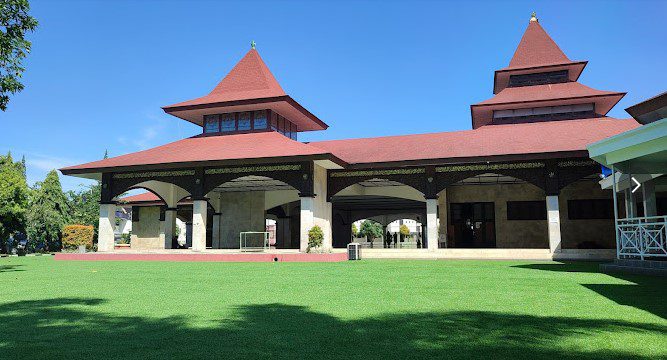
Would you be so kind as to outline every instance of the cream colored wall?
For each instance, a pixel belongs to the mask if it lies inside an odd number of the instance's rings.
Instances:
[[[587,220],[568,220],[568,211],[567,200],[576,199],[612,199],[612,191],[602,189],[597,181],[580,181],[569,185],[561,190],[559,197],[559,205],[561,221],[562,249],[577,249],[579,243],[589,241],[594,242],[606,248],[615,248],[615,243],[614,224],[613,219]]]
[[[130,243],[132,249],[140,250],[153,249],[164,249],[164,241],[160,234],[161,234],[160,230],[161,222],[159,221],[160,215],[160,208],[157,206],[153,206],[149,207],[138,207],[139,215],[139,221],[132,221],[132,233]]]
[[[528,184],[502,184],[500,185],[474,185],[452,186],[447,188],[446,193],[447,204],[453,203],[476,202],[494,202],[495,210],[496,248],[549,248],[547,220],[507,220],[507,201],[545,201],[545,195],[544,191],[535,186]],[[442,195],[439,200],[439,213],[442,214],[449,210],[449,206],[444,204]],[[444,233],[445,220],[443,215],[440,221],[440,233]],[[451,222],[448,217],[447,223]]]
[[[265,218],[265,191],[249,191],[247,192],[231,192],[223,193],[221,197],[221,234],[220,243],[222,248],[239,249],[239,233],[250,231],[262,232],[266,231]]]
[[[507,220],[507,201],[524,201],[545,200],[545,194],[541,189],[529,184],[510,184],[506,185],[476,185],[454,186],[447,188],[446,205],[442,195],[439,200],[440,234],[444,234],[446,223],[444,219],[448,216],[449,204],[463,202],[494,202],[495,208],[496,243],[498,248],[548,248],[548,225],[546,220]],[[568,220],[568,200],[579,199],[611,199],[611,191],[602,190],[596,181],[578,181],[562,189],[559,195],[559,206],[561,225],[562,249],[577,249],[580,243],[587,241],[594,242],[606,248],[615,248],[615,241],[613,223],[612,219],[592,220]]]
[[[327,169],[315,163],[314,168],[314,192],[316,195],[313,202],[313,215],[314,225],[318,225],[323,231],[324,238],[323,243],[323,249],[330,249],[332,246],[332,230],[331,226],[332,214],[332,204],[326,200],[327,188]]]

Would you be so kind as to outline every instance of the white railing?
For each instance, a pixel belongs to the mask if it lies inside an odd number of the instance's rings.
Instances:
[[[630,218],[620,219],[616,220],[617,238],[617,254],[619,258],[622,256],[640,257],[642,260],[646,257],[667,257],[667,216],[655,216],[653,217]]]

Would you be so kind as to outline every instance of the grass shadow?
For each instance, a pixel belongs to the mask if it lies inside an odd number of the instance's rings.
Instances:
[[[622,332],[624,336],[634,333],[660,335],[667,332],[667,326],[649,325],[618,321],[534,316],[475,311],[440,313],[415,313],[393,314],[378,317],[346,320],[312,311],[305,307],[277,304],[248,305],[236,308],[232,318],[221,319],[207,327],[192,327],[184,317],[154,318],[131,316],[110,316],[97,307],[105,300],[86,298],[58,298],[45,300],[13,302],[0,306],[0,322],[3,326],[3,335],[0,343],[3,353],[19,359],[69,359],[84,358],[107,359],[181,358],[200,359],[256,359],[260,358],[283,359],[460,359],[483,358],[506,359],[570,359],[649,358],[618,350],[562,347],[567,340],[606,333]]]
[[[563,261],[556,263],[536,263],[516,265],[510,266],[514,268],[531,269],[536,270],[560,272],[581,273],[599,273],[599,262],[576,262]]]
[[[24,265],[0,265],[0,273],[6,272],[10,272],[25,271],[24,269],[18,269]]]
[[[630,284],[583,284],[581,285],[621,305],[634,307],[651,313],[664,319],[667,319],[667,302],[664,301],[667,296],[667,281],[664,277],[620,274],[607,274],[609,275],[632,283]]]
[[[637,275],[629,275],[613,273],[607,275],[633,283],[631,284],[610,284],[606,283],[592,284],[585,283],[581,285],[621,305],[634,307],[651,313],[664,319],[667,319],[667,303],[663,300],[667,295],[667,279],[661,277]],[[560,263],[541,263],[517,265],[511,266],[515,268],[530,269],[546,271],[581,273],[600,273],[599,268],[599,263],[593,262],[564,262]]]

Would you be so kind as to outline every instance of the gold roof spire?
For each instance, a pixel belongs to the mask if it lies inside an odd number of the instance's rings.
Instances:
[[[531,15],[530,22],[539,22],[538,18],[536,17],[536,13],[534,10]]]

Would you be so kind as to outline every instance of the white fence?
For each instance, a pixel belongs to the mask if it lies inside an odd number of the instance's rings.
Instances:
[[[617,235],[617,254],[619,258],[628,256],[641,258],[642,260],[646,257],[667,257],[667,216],[655,216],[651,217],[632,218],[618,219],[616,223]]]

